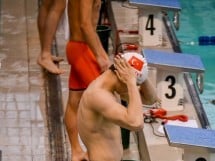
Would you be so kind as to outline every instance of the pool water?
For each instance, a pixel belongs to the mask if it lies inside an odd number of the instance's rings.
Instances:
[[[215,64],[215,45],[210,45],[200,46],[198,43],[198,38],[201,36],[215,36],[215,0],[180,0],[182,9],[180,15],[180,30],[175,32],[180,42],[182,50],[185,53],[195,54],[200,55],[205,66],[206,72],[205,70],[204,85],[204,92],[200,96],[203,105],[209,120],[212,129],[215,129],[215,106],[210,101],[215,99],[215,68],[214,70]]]

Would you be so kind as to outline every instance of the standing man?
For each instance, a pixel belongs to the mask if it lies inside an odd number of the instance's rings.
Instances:
[[[79,105],[78,116],[78,128],[80,136],[87,148],[89,159],[91,161],[121,161],[123,154],[123,148],[121,140],[120,126],[121,127],[134,131],[142,130],[144,123],[142,104],[153,104],[159,100],[154,89],[147,78],[147,65],[143,57],[138,54],[131,54],[133,55],[126,54],[125,59],[118,56],[114,60],[114,64],[110,68],[91,83],[85,92],[84,92]],[[123,100],[128,101],[127,109],[120,103],[119,96]]]
[[[38,55],[37,63],[42,67],[52,73],[57,74],[62,74],[63,70],[58,67],[54,62],[55,61],[61,61],[62,59],[52,56],[51,52],[51,48],[58,25],[63,13],[66,6],[66,0],[42,0],[41,7],[40,5],[39,12],[37,22],[38,26],[41,49],[41,52],[39,56]]]
[[[69,92],[68,101],[65,114],[65,123],[67,131],[71,145],[72,155],[72,161],[79,161],[88,160],[87,154],[83,151],[78,139],[77,120],[77,113],[80,99],[84,90],[88,87],[89,83],[96,79],[97,77],[109,67],[110,61],[107,54],[103,48],[99,38],[97,34],[96,29],[99,17],[100,10],[101,4],[101,0],[68,0],[68,16],[70,32],[70,39],[67,45],[66,51],[67,55],[67,60],[71,66],[69,80]]]

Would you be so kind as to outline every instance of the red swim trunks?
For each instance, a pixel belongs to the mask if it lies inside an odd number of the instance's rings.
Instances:
[[[70,90],[83,90],[87,88],[87,87],[90,83],[91,82],[100,75],[101,71],[99,66],[94,55],[86,43],[83,42],[71,41],[67,43],[67,45],[66,50],[68,63],[71,65],[69,81],[69,86]]]

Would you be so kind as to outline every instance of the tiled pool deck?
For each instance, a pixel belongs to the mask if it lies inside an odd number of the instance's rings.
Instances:
[[[0,0],[0,12],[1,10],[0,19],[0,161],[49,161],[49,142],[46,123],[45,104],[45,97],[43,85],[44,81],[40,67],[36,63],[36,59],[39,53],[40,49],[36,20],[38,12],[38,4],[37,0]],[[131,137],[130,149],[125,150],[124,159],[138,159],[136,145],[133,138]],[[68,72],[67,72],[60,77],[61,78],[63,101],[64,106],[66,101],[68,92],[67,87],[67,78]],[[59,52],[64,57],[64,49],[65,41],[63,38],[62,34],[59,34],[58,43]],[[69,68],[65,60],[60,66],[67,71],[70,69]]]

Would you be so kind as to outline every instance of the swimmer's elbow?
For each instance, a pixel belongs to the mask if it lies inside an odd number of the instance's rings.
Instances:
[[[143,129],[144,125],[143,119],[139,120],[136,120],[132,123],[131,123],[130,127],[132,128],[130,130],[134,131],[138,131],[142,129]]]
[[[138,125],[137,123],[137,125],[133,131],[138,131],[143,129],[144,125],[143,121],[142,119],[139,123]]]

